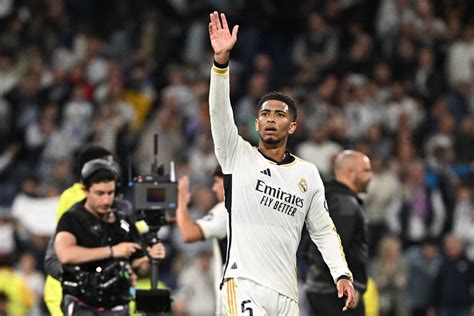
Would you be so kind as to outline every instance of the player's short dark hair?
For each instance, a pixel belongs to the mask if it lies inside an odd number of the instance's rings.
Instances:
[[[81,177],[81,172],[83,167],[87,162],[95,159],[104,158],[108,156],[114,156],[110,151],[103,147],[98,145],[87,145],[80,150],[77,154],[74,169],[75,167],[75,173],[78,179]]]
[[[294,122],[295,120],[296,122],[297,114],[297,108],[295,100],[294,100],[290,97],[289,96],[277,91],[273,91],[264,95],[259,101],[257,105],[258,109],[260,109],[263,103],[269,100],[275,100],[280,101],[288,105],[291,114]]]
[[[224,176],[222,170],[221,166],[219,165],[217,165],[212,174],[213,177],[220,177],[222,178]]]
[[[92,184],[104,182],[117,181],[118,177],[118,170],[114,162],[108,160],[102,159],[93,159],[95,160],[88,161],[83,167],[81,171],[81,181],[85,188],[88,189],[92,186]]]

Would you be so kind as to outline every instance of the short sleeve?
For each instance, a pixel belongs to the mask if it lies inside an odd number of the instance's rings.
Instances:
[[[77,219],[74,215],[73,212],[67,212],[63,214],[59,220],[56,230],[56,234],[63,231],[68,232],[76,236],[77,234],[77,228],[81,226]]]
[[[196,220],[196,224],[200,227],[204,235],[204,239],[216,238],[220,239],[225,237],[227,233],[227,212],[225,208],[224,203],[218,203],[214,208],[210,210],[208,214],[200,219]]]

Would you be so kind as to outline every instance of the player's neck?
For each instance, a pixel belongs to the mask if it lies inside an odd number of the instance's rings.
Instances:
[[[270,147],[266,146],[266,144],[261,142],[258,147],[259,151],[264,155],[269,158],[277,162],[281,162],[285,157],[286,147],[286,143],[277,147]]]

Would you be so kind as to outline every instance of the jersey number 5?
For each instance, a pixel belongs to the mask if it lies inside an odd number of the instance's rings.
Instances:
[[[249,316],[253,316],[253,311],[251,307],[246,307],[244,306],[248,303],[252,303],[251,302],[250,300],[244,300],[246,301],[242,301],[241,306],[241,312],[244,313],[247,311],[249,311]]]

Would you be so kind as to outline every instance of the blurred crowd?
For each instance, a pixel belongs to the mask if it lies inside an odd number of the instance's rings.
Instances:
[[[254,127],[257,100],[266,92],[277,89],[291,95],[298,102],[298,128],[288,144],[293,153],[316,164],[324,180],[330,179],[333,156],[345,148],[354,148],[370,156],[374,173],[364,204],[369,223],[371,267],[370,274],[378,288],[380,315],[409,315],[417,309],[472,305],[474,234],[474,2],[469,0],[294,0],[238,0],[142,0],[4,0],[0,2],[0,316],[9,305],[11,315],[39,315],[46,312],[42,303],[44,275],[43,260],[47,242],[55,229],[55,216],[59,194],[75,181],[73,165],[76,152],[85,144],[97,143],[115,153],[122,169],[121,194],[131,200],[130,184],[132,175],[151,173],[154,134],[158,134],[158,160],[169,174],[171,160],[175,163],[177,176],[189,175],[193,191],[190,213],[198,219],[216,203],[211,190],[213,168],[217,165],[210,133],[208,106],[209,72],[212,60],[207,30],[211,10],[225,11],[230,25],[240,24],[239,39],[231,57],[231,99],[240,135],[255,145],[259,139]],[[213,309],[212,251],[207,241],[193,246],[185,244],[174,226],[167,226],[159,230],[170,255],[160,266],[160,278],[172,289],[178,313],[198,316]]]

